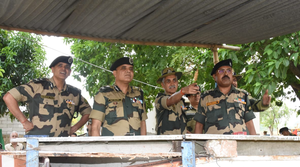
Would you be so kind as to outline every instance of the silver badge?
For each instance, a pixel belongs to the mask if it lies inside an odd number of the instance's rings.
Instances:
[[[69,57],[68,62],[69,63],[71,64],[73,61],[72,57]]]
[[[169,73],[173,73],[172,72],[169,68],[167,72],[169,75]]]
[[[231,62],[229,62],[229,66],[232,66]]]
[[[133,64],[133,59],[129,58],[129,63],[132,64]]]

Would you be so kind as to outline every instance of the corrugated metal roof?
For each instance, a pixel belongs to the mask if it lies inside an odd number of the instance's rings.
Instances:
[[[149,44],[155,44],[159,45],[164,44],[184,45],[211,44],[241,44],[256,41],[290,33],[300,30],[300,1],[296,0],[197,0],[0,0],[0,28],[9,29],[13,29],[44,34],[73,37],[103,41],[114,42]]]

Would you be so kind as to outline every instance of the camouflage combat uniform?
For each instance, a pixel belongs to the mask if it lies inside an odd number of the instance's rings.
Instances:
[[[90,114],[91,108],[85,98],[81,96],[80,90],[74,87],[67,84],[66,83],[61,92],[58,90],[54,82],[53,78],[47,79],[34,80],[24,85],[19,86],[10,90],[9,93],[18,101],[26,102],[28,104],[28,108],[30,120],[33,124],[34,128],[27,133],[27,135],[49,135],[49,137],[55,137],[68,136],[70,131],[71,123],[73,116],[75,111],[80,112],[81,115]]]
[[[130,86],[126,95],[123,93],[117,85],[112,85],[114,86],[109,86],[101,87],[99,92],[96,95],[94,99],[94,104],[93,109],[89,117],[95,119],[102,121],[102,127],[101,136],[113,136],[136,135],[141,135],[141,129],[140,125],[142,120],[146,120],[147,118],[143,96],[143,91],[139,88]]]
[[[184,104],[182,100],[176,104],[173,105],[168,107],[166,103],[167,100],[170,96],[163,93],[159,93],[156,98],[155,100],[156,116],[156,129],[157,135],[164,135],[181,134],[185,134],[187,129],[186,128],[186,120],[185,116],[183,112]]]
[[[255,118],[255,116],[251,109],[250,104],[247,93],[243,91],[232,86],[231,89],[227,95],[224,95],[218,88],[218,87],[213,90],[207,91],[202,94],[199,102],[198,111],[195,116],[194,119],[198,122],[202,123],[204,125],[204,129],[205,133],[210,134],[230,134],[236,132],[247,132],[246,124],[245,123]]]
[[[197,111],[193,106],[190,106],[190,109],[185,111],[185,114],[187,118],[187,130],[192,133],[194,133],[195,129],[196,121],[195,122],[194,117]]]

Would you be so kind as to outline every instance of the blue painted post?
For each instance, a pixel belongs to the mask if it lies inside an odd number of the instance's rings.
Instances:
[[[193,141],[184,141],[181,143],[182,151],[182,163],[183,167],[195,167],[195,142]]]
[[[38,139],[31,138],[27,138],[27,142],[26,149],[27,150],[26,155],[26,167],[39,167],[39,154],[37,149],[39,145],[39,143]]]

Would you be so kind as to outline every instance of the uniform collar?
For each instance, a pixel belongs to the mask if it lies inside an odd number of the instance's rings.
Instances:
[[[232,85],[231,84],[231,88],[229,92],[228,91],[228,95],[232,93],[232,92],[236,92],[238,90]],[[216,91],[217,91],[221,93],[222,94],[223,94],[218,87],[218,86],[213,90]]]
[[[53,87],[56,87],[56,85],[54,81],[53,77],[48,80],[52,83]],[[63,89],[60,91],[68,91],[68,88],[66,83],[65,82]],[[52,86],[51,85],[51,87],[52,87]]]
[[[116,92],[122,92],[122,90],[115,84],[114,83],[113,87]],[[134,92],[133,91],[132,86],[129,86],[127,94]]]

